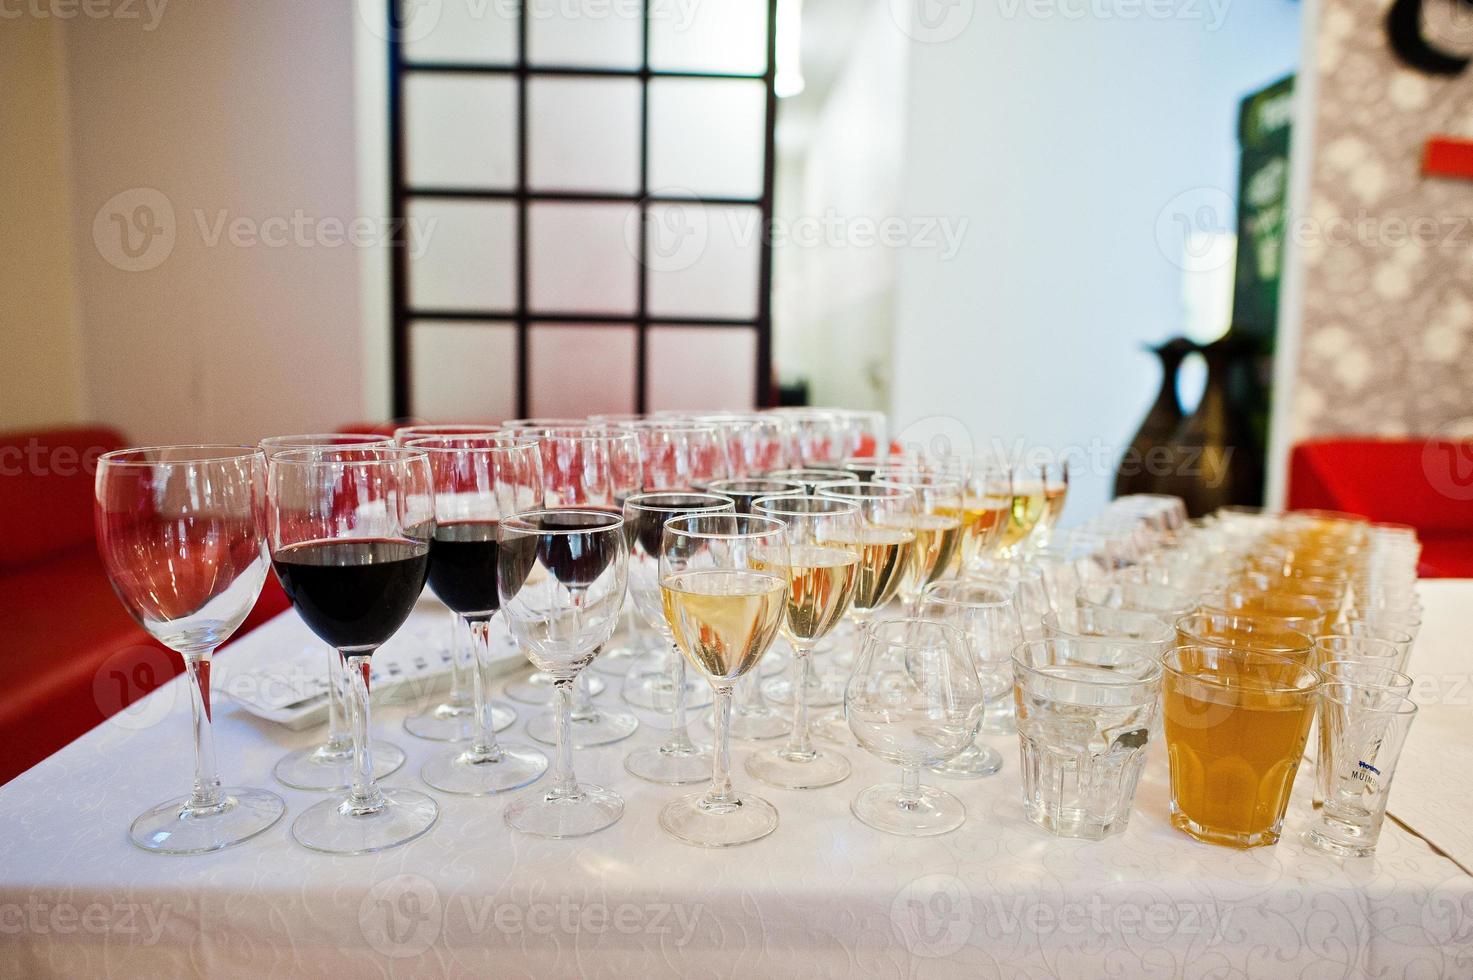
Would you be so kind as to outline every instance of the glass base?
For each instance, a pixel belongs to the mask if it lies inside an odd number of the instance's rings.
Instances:
[[[272,771],[276,779],[287,787],[313,791],[334,791],[347,789],[352,784],[353,764],[353,752],[350,746],[341,751],[333,751],[325,744],[290,753],[279,760]],[[375,780],[396,772],[404,763],[406,758],[404,751],[389,742],[374,740],[371,745]]]
[[[810,722],[810,734],[837,744],[847,746],[857,746],[858,743],[849,726],[844,711],[838,710],[824,715]]]
[[[622,699],[632,706],[668,714],[674,711],[674,685],[669,674],[641,674],[632,672],[625,680],[622,691]],[[714,702],[710,684],[686,680],[686,710],[694,710],[710,706]]]
[[[588,669],[612,677],[622,677],[627,673],[631,666],[647,655],[647,650],[635,644],[625,643],[615,646],[609,646],[589,665]]]
[[[571,747],[581,749],[619,742],[632,736],[639,726],[639,720],[633,713],[619,709],[599,708],[590,715],[584,717],[576,713],[571,718]],[[556,713],[543,713],[530,719],[527,726],[527,736],[540,743],[551,746],[556,744]]]
[[[435,823],[439,814],[439,807],[431,797],[414,789],[380,789],[382,801],[378,807],[364,811],[356,810],[347,798],[335,798],[321,801],[300,814],[292,824],[292,834],[306,848],[326,853],[350,855],[372,853],[404,844],[425,834]]]
[[[951,778],[980,778],[993,775],[1003,768],[1003,759],[998,751],[988,746],[974,742],[955,757],[941,764],[930,767],[930,771]]]
[[[914,837],[936,836],[956,830],[965,822],[965,807],[959,799],[949,793],[934,787],[921,785],[918,800],[902,804],[900,783],[886,783],[872,786],[858,794],[851,803],[851,812],[863,823],[877,830],[897,836]]]
[[[844,687],[831,679],[814,676],[809,678],[807,685],[807,702],[810,709],[827,708],[842,704],[844,699]],[[781,677],[764,681],[762,689],[765,697],[779,705],[792,705],[794,684],[790,677]]]
[[[1276,844],[1280,838],[1279,826],[1254,833],[1240,833],[1207,827],[1192,820],[1178,810],[1173,802],[1170,821],[1173,826],[1202,842],[1239,849],[1245,849]]]
[[[745,768],[749,775],[769,785],[779,788],[797,790],[820,788],[841,782],[850,775],[851,766],[845,757],[833,751],[817,749],[808,756],[798,756],[789,752],[786,747],[776,747],[755,753],[747,758]]]
[[[462,706],[446,702],[406,719],[404,725],[406,731],[419,738],[434,741],[468,741],[473,737],[474,709],[470,705]],[[518,716],[513,708],[494,701],[491,706],[494,731],[499,732],[514,724]]]
[[[513,700],[530,705],[549,708],[553,706],[554,700],[552,676],[536,671],[529,677],[508,682],[505,689],[505,695]],[[607,685],[601,678],[589,675],[588,686],[590,696],[597,696],[605,690]]]
[[[421,779],[432,788],[448,793],[475,796],[489,795],[522,788],[534,782],[546,772],[550,761],[545,754],[533,747],[514,743],[503,743],[496,758],[477,756],[467,748],[452,748],[442,751],[425,763],[420,772]]]
[[[791,731],[791,719],[773,707],[752,708],[734,707],[731,715],[730,730],[731,738],[747,741],[758,741],[769,740],[786,736]],[[714,712],[707,715],[705,722],[706,727],[714,731],[715,725],[715,716]]]
[[[710,779],[713,765],[712,747],[690,743],[685,747],[677,749],[667,745],[637,750],[628,754],[624,762],[625,770],[639,778],[662,785],[683,785],[699,783]]]
[[[1024,806],[1025,816],[1034,824],[1057,837],[1073,839],[1098,840],[1124,832],[1128,826],[1130,811],[1128,806],[1114,819],[1104,819],[1081,808],[1064,808],[1046,805],[1038,800],[1026,799]]]
[[[788,673],[792,663],[793,655],[785,650],[769,650],[759,664],[758,670],[760,677],[773,677]]]
[[[1316,849],[1336,856],[1348,858],[1371,856],[1375,851],[1377,842],[1363,843],[1349,843],[1327,833],[1321,828],[1317,826],[1307,831],[1302,835],[1305,842]]]
[[[729,847],[756,841],[771,834],[778,826],[778,812],[772,804],[760,797],[748,794],[736,795],[731,803],[715,806],[706,803],[707,794],[703,792],[683,797],[668,804],[661,811],[659,821],[662,828],[674,838],[684,843],[704,847]]]
[[[201,810],[189,810],[187,797],[171,800],[154,807],[139,816],[130,827],[129,836],[132,843],[144,850],[164,854],[198,854],[223,849],[250,839],[273,826],[286,811],[283,799],[270,791],[239,787],[221,789],[222,801],[218,806]]]
[[[592,784],[583,784],[574,796],[557,796],[541,791],[525,794],[507,807],[504,817],[507,826],[520,833],[547,838],[568,838],[588,835],[607,828],[620,819],[624,809],[624,800],[617,794]]]

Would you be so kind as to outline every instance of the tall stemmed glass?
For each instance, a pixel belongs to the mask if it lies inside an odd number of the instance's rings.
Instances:
[[[859,483],[860,479],[856,473],[835,468],[804,467],[777,471],[767,474],[767,478],[798,483],[802,485],[807,493],[812,495],[817,493],[819,487],[827,484],[841,482]]]
[[[344,671],[342,658],[336,649],[325,645],[328,658],[328,729],[326,742],[289,753],[277,762],[272,774],[283,784],[298,789],[329,791],[347,789],[352,783],[353,755],[352,735],[348,723],[349,679]],[[361,448],[391,446],[395,445],[393,438],[362,434],[305,434],[271,437],[261,440],[260,447],[268,460],[281,451],[316,447]],[[387,741],[377,739],[373,745],[374,777],[382,778],[398,770],[406,760],[403,750]]]
[[[420,775],[426,784],[441,791],[469,795],[486,795],[521,788],[538,779],[548,767],[547,755],[528,745],[498,742],[489,699],[491,659],[490,625],[501,605],[496,584],[499,518],[541,506],[544,494],[538,445],[508,434],[465,437],[443,436],[409,440],[408,447],[428,453],[434,485],[435,531],[431,540],[429,585],[438,597],[465,622],[473,647],[471,687],[476,723],[469,743],[442,750],[424,764]]]
[[[956,572],[960,561],[963,533],[960,512],[963,497],[962,482],[922,470],[897,468],[880,470],[874,482],[881,485],[905,487],[916,492],[919,514],[895,520],[892,525],[915,531],[916,540],[911,567],[901,581],[898,594],[908,615],[915,615],[915,605],[924,589],[931,584]]]
[[[688,735],[686,701],[686,667],[664,614],[659,568],[665,522],[677,517],[703,513],[733,513],[733,502],[725,496],[708,493],[657,492],[634,495],[624,502],[624,519],[630,547],[629,570],[629,592],[639,612],[672,650],[675,668],[670,689],[673,705],[671,732],[658,747],[636,750],[625,757],[625,768],[633,775],[661,784],[674,785],[699,782],[711,771],[712,759],[710,747],[696,745]]]
[[[816,747],[811,740],[808,717],[810,690],[819,687],[811,667],[812,648],[840,622],[848,610],[857,577],[857,557],[851,549],[829,543],[840,532],[854,531],[860,521],[858,504],[824,497],[762,497],[753,504],[754,514],[785,522],[788,532],[788,565],[772,564],[768,570],[784,574],[788,581],[788,595],[782,631],[794,650],[794,671],[785,689],[793,704],[792,730],[785,745],[760,751],[749,757],[745,766],[750,775],[768,784],[787,789],[811,789],[834,784],[848,777],[850,762],[837,752]],[[769,567],[765,554],[757,564]]]
[[[894,598],[915,560],[916,533],[903,525],[919,514],[919,497],[911,488],[872,483],[846,482],[820,485],[818,497],[853,502],[860,508],[860,524],[857,528],[837,532],[829,541],[852,550],[858,560],[857,575],[849,614],[858,642],[862,643],[866,628],[880,610]],[[816,735],[844,744],[851,744],[850,731],[842,708],[815,720],[812,727]],[[832,655],[830,663],[841,671],[851,666],[855,656],[853,649],[842,649]]]
[[[431,741],[464,741],[471,738],[475,727],[475,713],[470,687],[474,666],[470,658],[471,644],[461,617],[452,610],[449,614],[449,650],[451,661],[449,690],[444,699],[406,718],[403,726],[411,735]],[[488,423],[450,423],[401,426],[394,430],[394,444],[401,446],[414,439],[441,436],[470,436],[500,432],[500,426]],[[517,715],[510,707],[493,701],[492,708],[495,729],[500,732],[515,722]],[[379,765],[375,748],[375,766]]]
[[[1044,505],[1042,514],[1033,532],[1029,543],[1033,546],[1047,545],[1065,508],[1070,481],[1070,470],[1068,457],[1062,453],[1043,461],[1035,468],[1044,489]]]
[[[620,515],[623,498],[641,490],[642,466],[638,440],[620,427],[556,420],[525,420],[514,430],[510,422],[507,429],[541,444],[546,507],[594,509]],[[580,747],[617,741],[631,735],[637,726],[637,719],[627,712],[618,712],[610,728],[605,726],[605,719],[589,701],[607,688],[604,681],[590,672],[579,674],[576,690],[574,742]],[[545,707],[553,706],[553,676],[539,669],[526,679],[507,682],[506,695],[520,702]],[[552,744],[555,737],[550,714],[529,723],[529,735],[545,744]],[[563,423],[539,427],[528,424],[539,421]]]
[[[962,566],[963,572],[973,574],[981,570],[1006,547],[1010,539],[1014,499],[1013,473],[1010,467],[985,458],[976,461],[968,468],[964,467],[965,489],[962,508],[963,531]],[[960,467],[960,461],[949,458],[945,461],[949,472]]]
[[[282,798],[266,790],[222,786],[217,772],[211,724],[210,665],[214,650],[241,625],[257,599],[267,571],[263,544],[264,458],[257,448],[226,446],[176,446],[115,451],[99,458],[95,482],[94,518],[99,552],[113,589],[131,616],[154,638],[183,657],[190,692],[195,752],[195,779],[190,795],[154,806],[132,822],[128,838],[141,849],[168,854],[202,853],[238,844],[270,828],[286,812]]]
[[[680,517],[666,522],[659,568],[665,613],[681,653],[709,682],[715,694],[716,736],[712,785],[709,790],[673,801],[661,811],[660,825],[677,840],[698,846],[719,847],[745,843],[769,835],[779,823],[776,809],[763,798],[734,791],[730,775],[730,724],[734,683],[755,668],[775,638],[784,616],[788,589],[786,575],[765,570],[789,565],[786,527],[781,521],[755,516],[717,514]]]
[[[773,415],[730,413],[697,416],[694,421],[698,424],[717,426],[726,441],[732,479],[763,477],[771,472],[801,465],[801,459],[793,451],[793,440],[789,425],[781,417]]]
[[[501,520],[497,578],[502,607],[514,636],[533,664],[554,678],[556,748],[552,776],[542,787],[528,791],[508,806],[504,817],[510,828],[529,835],[558,838],[586,835],[610,826],[622,815],[624,803],[619,795],[596,785],[577,783],[572,766],[572,722],[575,679],[614,633],[625,596],[628,549],[622,517],[604,510],[536,510]]]
[[[355,760],[352,784],[345,798],[323,800],[300,815],[293,823],[293,836],[306,847],[330,853],[364,854],[403,844],[426,833],[438,818],[438,807],[432,798],[415,790],[380,788],[373,777],[369,692],[372,654],[401,628],[423,589],[429,569],[430,539],[435,530],[433,486],[427,454],[402,448],[317,449],[278,452],[269,463],[268,541],[274,568],[286,593],[310,630],[342,654],[351,680]]]
[[[710,484],[730,478],[731,468],[727,443],[720,429],[713,425],[696,423],[680,418],[658,418],[627,426],[638,439],[643,463],[643,491],[701,492]],[[625,702],[648,710],[670,711],[675,703],[674,678],[678,657],[663,643],[658,649],[659,655],[633,665],[626,676],[622,693]],[[684,695],[686,707],[704,706],[710,702],[701,696],[710,689],[690,681]]]

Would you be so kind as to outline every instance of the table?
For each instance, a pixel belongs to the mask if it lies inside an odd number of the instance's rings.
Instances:
[[[178,681],[155,692],[139,711],[101,726],[0,790],[0,977],[248,976],[664,976],[843,977],[852,976],[1308,978],[1473,976],[1473,877],[1425,840],[1390,820],[1375,857],[1342,862],[1311,850],[1298,839],[1309,821],[1309,773],[1302,771],[1281,843],[1242,853],[1199,844],[1168,826],[1165,762],[1159,749],[1148,765],[1128,832],[1103,842],[1055,841],[1023,820],[1012,740],[995,742],[1010,764],[992,779],[946,783],[967,803],[969,821],[957,833],[929,840],[893,839],[857,823],[847,808],[856,791],[893,773],[854,747],[850,780],[817,792],[762,791],[782,812],[775,835],[734,851],[701,851],[667,839],[656,825],[657,808],[681,790],[645,784],[622,771],[624,753],[660,737],[652,723],[622,744],[577,753],[579,778],[616,788],[628,801],[624,819],[606,832],[566,842],[511,835],[502,822],[503,799],[438,796],[441,822],[419,842],[377,855],[341,858],[308,852],[290,840],[288,824],[319,796],[273,786],[289,803],[287,818],[258,839],[213,855],[168,858],[139,851],[124,836],[135,813],[186,788],[189,756],[186,702]],[[275,759],[321,734],[277,729],[222,701],[215,713],[224,778],[267,787]],[[1473,599],[1473,582],[1424,583],[1427,619],[1411,668],[1455,678]],[[289,613],[246,637],[219,659],[240,664],[307,637]],[[406,706],[378,711],[375,729],[407,749],[411,761],[387,782],[418,786],[417,768],[437,747],[402,731]],[[1473,707],[1462,707],[1460,716],[1463,736],[1473,736]],[[520,708],[522,719],[502,737],[518,735],[533,710]]]

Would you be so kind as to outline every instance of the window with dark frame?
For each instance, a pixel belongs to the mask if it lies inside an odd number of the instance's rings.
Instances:
[[[513,365],[496,376],[513,386],[515,416],[555,414],[533,397],[537,376],[559,378],[560,366],[540,364],[537,349],[546,330],[574,330],[578,348],[616,350],[633,341],[629,407],[639,413],[661,408],[660,378],[677,377],[702,337],[749,338],[734,349],[750,347],[753,406],[769,404],[771,380],[771,238],[775,127],[775,0],[702,0],[702,4],[731,4],[729,16],[762,17],[759,59],[734,70],[711,69],[661,53],[652,23],[669,37],[667,0],[636,0],[638,39],[631,38],[624,56],[541,60],[537,34],[559,26],[548,10],[569,0],[527,0],[510,8],[505,43],[484,60],[467,50],[416,51],[410,0],[390,0],[389,109],[391,209],[397,226],[434,217],[433,248],[414,254],[414,237],[404,230],[392,252],[393,407],[397,416],[425,415],[430,364],[415,365],[417,342],[445,329],[499,332]],[[578,124],[556,118],[560,110],[608,113],[602,125],[636,102],[637,160],[602,159],[599,145],[580,146]],[[722,193],[719,186],[687,188],[692,154],[712,142],[748,166],[747,176],[731,178],[756,193]],[[468,168],[445,163],[443,147],[459,134],[476,154],[477,181],[459,179]],[[618,355],[560,380],[622,385]],[[512,147],[475,132],[483,113],[514,115]],[[749,280],[757,295],[722,302],[721,289]],[[690,182],[721,181],[722,160],[713,160]],[[547,240],[576,244],[575,255],[550,254]],[[686,164],[665,148],[684,139]],[[632,259],[632,283],[619,272]],[[550,138],[537,128],[562,127]],[[720,264],[742,266],[733,276]],[[482,16],[496,4],[482,0]],[[574,25],[587,33],[599,24]]]

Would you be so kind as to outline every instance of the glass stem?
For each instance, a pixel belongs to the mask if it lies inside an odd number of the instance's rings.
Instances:
[[[668,752],[686,752],[694,749],[694,745],[688,735],[686,677],[686,663],[676,644],[672,640],[671,647],[672,665],[671,678],[674,685],[673,692],[674,700],[671,732],[662,749]]]
[[[383,797],[374,780],[370,730],[369,678],[371,659],[370,653],[343,654],[352,696],[350,712],[354,750],[353,773],[348,805],[355,812],[372,812],[383,805]]]
[[[716,688],[714,713],[715,727],[715,743],[713,755],[713,780],[711,788],[702,802],[707,805],[729,805],[736,802],[730,775],[730,730],[733,690],[730,685]]]
[[[555,739],[556,744],[553,775],[547,798],[551,800],[562,799],[567,800],[580,798],[581,792],[576,782],[572,766],[571,728],[575,683],[573,678],[559,678],[554,681]]]
[[[575,699],[572,711],[573,719],[586,722],[595,720],[597,716],[597,710],[592,701],[590,681],[586,672],[582,672],[578,676],[574,689]],[[601,653],[602,648],[595,652],[595,658]]]
[[[810,736],[808,718],[808,685],[812,674],[811,651],[807,646],[793,643],[794,659],[793,722],[785,753],[788,758],[797,761],[809,761],[815,754]]]
[[[476,728],[470,752],[474,762],[495,762],[500,760],[502,753],[496,737],[486,675],[490,660],[490,617],[479,620],[466,620],[472,641],[471,684],[476,724]]]
[[[457,612],[449,611],[451,621],[450,634],[450,650],[451,658],[449,691],[446,700],[449,705],[460,707],[465,705],[469,699],[465,688],[466,668],[465,645],[463,641],[464,622]]]
[[[213,738],[210,693],[210,667],[213,649],[203,649],[183,653],[191,696],[192,725],[195,750],[195,776],[192,790],[187,807],[194,810],[214,808],[222,803],[221,785],[217,770]]]
[[[335,648],[327,647],[329,661],[328,670],[328,732],[326,746],[329,752],[345,755],[352,750],[352,739],[348,724],[347,677],[342,655]]]
[[[905,810],[914,810],[918,808],[922,799],[919,767],[905,766],[902,770],[899,792],[897,799],[898,806]]]

